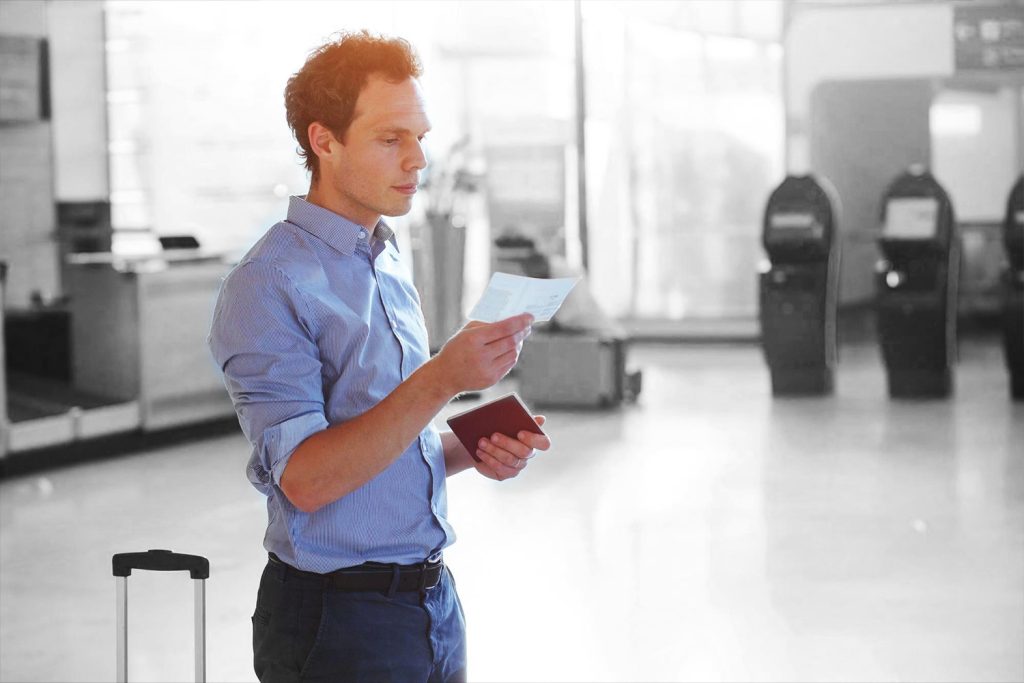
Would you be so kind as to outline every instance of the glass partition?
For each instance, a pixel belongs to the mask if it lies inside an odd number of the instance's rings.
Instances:
[[[754,318],[757,308],[754,272],[760,253],[761,218],[768,195],[783,175],[784,116],[781,95],[781,2],[663,2],[583,3],[588,112],[587,120],[590,263],[597,296],[616,316],[637,319]]]

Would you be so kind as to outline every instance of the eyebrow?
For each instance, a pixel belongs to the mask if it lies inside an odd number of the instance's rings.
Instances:
[[[406,128],[398,127],[386,127],[378,127],[373,129],[373,133],[387,133],[408,134],[412,134],[412,131]],[[424,132],[424,134],[432,129],[428,127]]]

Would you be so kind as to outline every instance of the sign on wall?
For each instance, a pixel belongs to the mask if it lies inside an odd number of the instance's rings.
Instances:
[[[1024,5],[957,5],[954,10],[954,39],[956,66],[957,70],[1024,70]]]

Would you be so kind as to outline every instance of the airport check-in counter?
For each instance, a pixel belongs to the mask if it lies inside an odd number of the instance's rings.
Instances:
[[[106,253],[70,254],[64,274],[70,322],[70,381],[20,371],[18,363],[5,378],[4,345],[0,343],[0,458],[47,449],[106,436],[131,432],[148,432],[232,417],[234,412],[220,373],[209,352],[206,340],[220,283],[231,267],[218,256],[205,256],[194,252],[175,255],[167,251],[159,258],[125,259]]]
[[[1024,176],[1020,176],[1015,184],[1008,199],[1004,226],[1004,243],[1008,258],[1008,263],[1003,280],[1003,322],[1005,357],[1010,377],[1010,390],[1014,400],[1024,400]]]
[[[0,457],[106,436],[140,430],[145,432],[228,417],[234,414],[219,372],[208,351],[206,338],[219,285],[231,266],[216,258],[122,260],[107,254],[78,254],[70,256],[65,275],[71,323],[71,383],[23,374],[0,378],[0,403],[4,408],[0,421]]]
[[[835,232],[834,202],[822,185],[811,176],[788,176],[770,197],[764,214],[763,243],[771,263],[760,275],[760,320],[764,354],[770,370],[773,395],[823,394],[832,391],[837,351],[836,316],[839,267],[839,253]]]
[[[47,351],[53,329],[48,325],[42,325],[36,331],[43,330],[43,336],[36,347],[26,349],[15,330],[19,319],[26,320],[25,311],[12,310],[0,305],[0,368],[0,460],[14,452],[64,443],[73,439],[76,414],[71,411],[74,407],[59,400],[53,400],[54,388],[61,383],[34,376],[25,372],[22,355],[27,351],[45,365],[54,358]],[[6,304],[6,280],[0,276],[0,300]],[[15,344],[9,344],[13,337]],[[7,269],[0,264],[5,273]]]
[[[230,267],[218,258],[176,261],[163,259],[115,262],[82,258],[72,261],[67,271],[67,289],[71,294],[72,338],[72,374],[74,389],[116,399],[126,406],[135,405],[137,425],[147,431],[212,420],[234,414],[219,371],[209,352],[206,341],[217,291]],[[107,425],[118,430],[132,420],[130,407],[108,417],[118,425]]]
[[[946,397],[953,390],[953,372],[957,356],[957,297],[961,248],[952,204],[947,193],[929,172],[919,167],[914,167],[893,181],[882,201],[883,228],[878,244],[883,256],[876,269],[877,321],[879,338],[888,380],[889,394],[893,397]]]

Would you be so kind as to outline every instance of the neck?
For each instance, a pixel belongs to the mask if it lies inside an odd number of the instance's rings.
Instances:
[[[354,211],[344,200],[339,193],[332,191],[333,184],[315,180],[311,184],[305,200],[310,203],[328,210],[345,218],[350,221],[367,229],[371,234],[380,220],[380,216],[359,215],[359,211]]]

